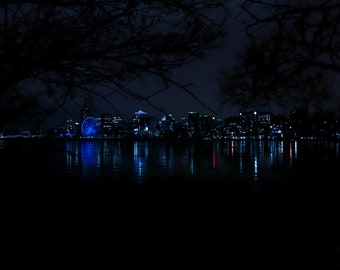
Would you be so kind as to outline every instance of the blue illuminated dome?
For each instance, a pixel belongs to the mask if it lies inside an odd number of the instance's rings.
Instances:
[[[81,129],[83,136],[89,137],[93,137],[98,135],[97,119],[89,116],[84,119],[81,126]]]

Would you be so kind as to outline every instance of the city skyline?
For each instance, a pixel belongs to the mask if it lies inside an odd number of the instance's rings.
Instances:
[[[165,79],[157,73],[149,72],[144,73],[143,68],[137,70],[136,74],[127,72],[128,76],[118,77],[118,82],[111,81],[104,77],[102,84],[92,86],[91,82],[85,82],[89,87],[86,91],[72,82],[72,76],[61,80],[55,85],[51,84],[48,91],[55,91],[51,99],[51,92],[39,93],[44,91],[38,83],[31,86],[30,82],[35,80],[22,80],[23,92],[32,90],[32,96],[37,98],[30,99],[22,105],[29,103],[33,108],[32,114],[36,104],[40,102],[39,97],[46,103],[48,117],[41,122],[41,110],[36,110],[36,115],[27,116],[31,122],[35,121],[43,127],[60,124],[69,118],[78,118],[79,110],[88,102],[92,103],[92,112],[96,115],[108,112],[125,117],[129,117],[137,110],[144,110],[157,117],[170,113],[178,117],[184,115],[189,111],[197,111],[203,114],[213,114],[224,118],[235,115],[241,110],[239,105],[235,106],[225,104],[221,105],[223,98],[221,98],[219,81],[222,70],[234,67],[238,54],[244,51],[249,41],[246,35],[245,26],[240,18],[236,18],[240,10],[240,2],[232,2],[227,4],[230,12],[227,22],[222,22],[226,32],[226,36],[221,35],[223,31],[216,33],[216,39],[212,39],[212,46],[204,47],[198,57],[188,58],[188,60],[175,65],[170,68],[174,73]],[[249,110],[253,109],[269,111],[278,114],[288,115],[291,109],[298,105],[291,102],[285,107],[280,107],[269,101],[257,106],[249,106]],[[11,112],[15,118],[20,112],[25,117],[26,115],[15,102],[4,102],[4,119],[11,121]],[[321,103],[325,110],[335,110],[339,97],[335,96],[327,103]],[[112,66],[106,66],[100,69],[98,76],[111,72]],[[281,90],[274,87],[264,90],[274,95]],[[84,81],[93,79],[91,73],[81,72],[81,76],[85,74]],[[338,76],[334,76],[334,83],[333,87],[336,92],[339,82]],[[311,96],[307,94],[306,98],[302,92],[302,98],[308,99],[318,97],[318,95]],[[142,50],[136,50],[136,56],[143,55]],[[296,88],[291,88],[287,93],[294,92]],[[320,99],[324,102],[325,96],[319,95]],[[261,93],[262,88],[252,90]],[[12,11],[4,9],[4,13]],[[58,107],[54,110],[53,103]],[[22,48],[28,48],[24,43]],[[41,71],[32,74],[33,77]],[[70,95],[67,89],[72,89]],[[243,95],[242,91],[240,95],[240,101]],[[37,76],[38,81],[43,77]],[[54,60],[47,59],[47,63]],[[61,92],[64,86],[65,93]],[[32,51],[37,53],[32,46]],[[15,56],[17,51],[12,51]],[[30,29],[26,29],[29,35]],[[65,56],[65,52],[59,56]],[[31,64],[29,58],[27,64]],[[249,91],[246,87],[243,91]],[[175,41],[174,46],[179,44]],[[50,80],[41,79],[45,82]],[[21,99],[17,98],[19,104]],[[106,61],[107,57],[101,60]],[[113,71],[112,75],[117,74]],[[263,15],[261,11],[259,15]],[[252,71],[256,74],[256,70]]]

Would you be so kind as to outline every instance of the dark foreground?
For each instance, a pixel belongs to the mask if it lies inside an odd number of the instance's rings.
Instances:
[[[165,183],[140,186],[131,184],[83,183],[66,184],[62,181],[55,179],[51,182],[38,181],[31,183],[22,181],[4,188],[5,223],[9,226],[4,230],[6,241],[5,249],[11,256],[11,266],[16,269],[75,269],[151,268],[163,269],[167,267],[176,268],[196,267],[209,268],[252,269],[256,267],[295,269],[340,269],[340,255],[339,186],[333,183],[287,184],[268,184],[256,187],[244,184],[221,184],[202,185]]]

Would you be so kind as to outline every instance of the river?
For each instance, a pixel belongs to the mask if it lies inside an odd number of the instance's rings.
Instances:
[[[115,259],[112,263],[123,261],[129,265],[125,258],[162,267],[184,263],[190,266],[230,266],[238,263],[239,267],[268,266],[272,269],[279,266],[304,268],[313,266],[325,269],[338,269],[340,254],[339,189],[340,142],[316,141],[266,141],[252,140],[183,142],[165,141],[87,140],[6,139],[0,141],[3,193],[11,238],[10,244],[25,261],[28,267],[44,266],[34,254],[39,254],[61,266],[70,258],[74,260],[76,250],[84,254],[106,254],[109,250]],[[78,264],[87,265],[87,260],[78,258]]]

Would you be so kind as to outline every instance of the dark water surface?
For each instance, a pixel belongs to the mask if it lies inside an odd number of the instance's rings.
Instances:
[[[78,269],[91,265],[92,269],[120,267],[150,267],[154,268],[175,267],[228,267],[234,270],[249,267],[316,269],[340,269],[340,179],[339,175],[340,155],[340,144],[335,142],[315,141],[270,141],[178,142],[99,140],[60,141],[42,140],[7,140],[0,140],[0,154],[3,173],[2,180],[6,222],[10,225],[5,235],[9,238],[8,248],[17,258],[16,262],[25,265],[25,269],[61,267]]]

